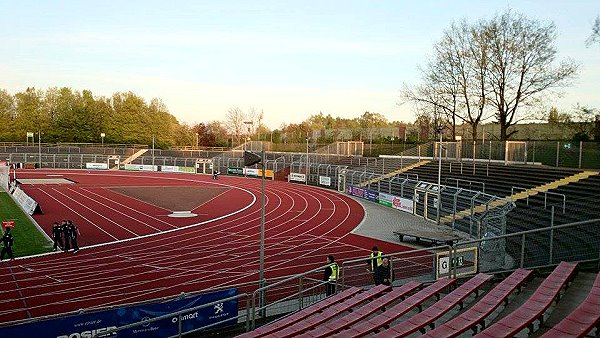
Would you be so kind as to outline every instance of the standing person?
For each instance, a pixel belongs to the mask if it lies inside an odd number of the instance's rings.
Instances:
[[[54,222],[52,229],[52,235],[54,243],[53,251],[57,251],[57,249],[61,249],[62,251],[63,245],[63,228],[57,223],[59,222]]]
[[[334,295],[336,291],[336,286],[339,268],[337,263],[336,263],[333,255],[329,255],[327,259],[328,266],[325,268],[323,280],[325,281],[326,292],[326,296]]]
[[[372,272],[373,276],[374,282],[377,283],[377,281],[375,277],[375,273],[378,266],[382,265],[382,258],[383,252],[379,250],[377,246],[373,246],[372,251],[370,254],[370,258],[367,262],[367,270],[371,272]]]
[[[71,220],[68,220],[67,224],[69,236],[70,242],[71,240],[71,245],[74,250],[74,253],[78,253],[79,249],[77,241],[77,238],[79,234],[79,229],[75,226]]]
[[[68,252],[70,249],[70,240],[71,236],[70,233],[70,229],[68,225],[67,220],[63,220],[61,225],[63,237],[64,239],[64,246],[63,248],[64,252]]]
[[[13,236],[10,231],[11,228],[7,227],[4,234],[2,238],[3,247],[0,253],[0,261],[4,259],[5,254],[8,254],[8,256],[11,260],[14,259],[12,248],[13,246],[14,240]]]
[[[393,281],[393,272],[391,269],[389,262],[389,257],[388,259],[387,257],[382,259],[382,264],[378,266],[377,267],[375,271],[375,285],[379,285],[381,284],[385,285],[390,286],[392,281]]]

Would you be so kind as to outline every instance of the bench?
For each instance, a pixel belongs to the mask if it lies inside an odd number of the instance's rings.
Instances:
[[[323,311],[324,309],[344,300],[352,297],[363,290],[354,286],[332,296],[326,298],[312,305],[293,313],[278,320],[245,333],[237,337],[259,337],[279,330],[304,319],[310,316]]]
[[[286,338],[295,336],[311,329],[321,324],[326,322],[342,313],[348,311],[352,311],[353,308],[366,301],[369,301],[385,292],[391,290],[391,286],[383,285],[378,285],[364,292],[362,292],[349,298],[342,302],[329,307],[323,311],[307,317],[301,321],[296,322],[268,335],[268,337]]]
[[[542,336],[547,338],[552,337],[584,337],[595,328],[600,331],[600,274],[598,274],[592,288],[584,301],[564,319],[555,325]],[[595,336],[599,336],[597,332]]]
[[[449,245],[451,246],[458,241],[460,237],[452,235],[437,234],[433,232],[425,232],[413,231],[409,232],[393,231],[394,235],[398,236],[400,242],[404,242],[405,238],[408,237],[414,238],[417,243],[421,244],[421,241],[424,240],[430,244],[435,246],[438,245]]]
[[[531,270],[517,269],[508,277],[503,280],[490,291],[483,296],[479,301],[461,314],[453,318],[436,328],[427,332],[426,336],[431,338],[440,337],[456,337],[471,329],[476,333],[478,323],[485,329],[485,319],[499,307],[503,303],[508,304],[508,298],[515,290],[519,291],[523,284],[530,278],[533,273]]]
[[[553,271],[540,285],[532,295],[517,309],[510,314],[502,318],[498,321],[476,335],[476,337],[505,337],[514,336],[522,330],[528,328],[530,332],[534,332],[533,327],[535,321],[539,321],[541,326],[543,322],[543,316],[554,300],[559,300],[562,287],[566,287],[576,272],[577,263],[561,262]]]
[[[378,311],[383,310],[392,303],[405,298],[409,294],[421,287],[422,283],[415,281],[411,281],[403,285],[395,288],[391,291],[346,315],[324,324],[316,327],[315,329],[298,336],[298,338],[305,337],[310,337],[314,338],[321,337],[327,337],[343,330],[367,318]]]
[[[420,331],[423,333],[426,326],[433,326],[436,320],[448,312],[458,304],[462,308],[464,300],[473,293],[477,296],[480,288],[492,278],[492,275],[480,273],[470,279],[440,300],[431,306],[407,320],[400,323],[372,337],[382,338],[404,336]]]
[[[388,309],[384,312],[366,321],[361,322],[360,324],[343,331],[333,336],[338,338],[353,337],[361,337],[374,332],[378,332],[381,328],[387,327],[391,323],[415,308],[422,310],[422,304],[428,299],[435,296],[439,299],[440,293],[445,289],[455,285],[456,280],[449,278],[442,278],[401,302]]]

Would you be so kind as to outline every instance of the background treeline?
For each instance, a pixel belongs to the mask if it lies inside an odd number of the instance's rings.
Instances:
[[[177,140],[184,130],[175,117],[169,113],[165,105],[157,98],[146,104],[145,100],[131,92],[123,93],[116,93],[110,97],[95,97],[89,89],[80,92],[67,88],[51,88],[46,91],[28,88],[24,91],[11,95],[5,90],[0,90],[0,141],[13,141],[22,142],[26,140],[27,132],[34,132],[36,139],[41,132],[42,142],[49,143],[68,142],[101,143],[101,133],[105,134],[104,143],[150,144],[154,134],[157,145],[164,146],[176,144]]]
[[[115,93],[111,97],[95,96],[88,90],[78,91],[65,87],[42,90],[30,88],[12,95],[0,88],[0,142],[25,142],[27,133],[34,133],[36,143],[40,132],[43,143],[91,143],[152,145],[153,139],[155,148],[186,147],[229,147],[236,146],[248,140],[270,141],[279,144],[304,144],[307,140],[313,145],[352,140],[373,144],[407,144],[424,142],[436,138],[436,119],[423,113],[412,123],[389,120],[380,113],[366,112],[355,118],[339,118],[321,112],[311,115],[300,123],[285,124],[274,130],[269,129],[264,123],[264,111],[254,108],[243,109],[234,106],[222,114],[222,119],[190,125],[178,121],[160,99],[154,98],[149,103],[133,92]],[[553,108],[537,120],[543,123],[512,125],[509,130],[514,140],[600,140],[600,122],[597,118],[597,110],[583,107],[576,107],[573,112],[565,113]],[[500,125],[495,122],[480,126],[475,134],[477,140],[500,140]],[[466,140],[471,139],[473,133],[468,122],[456,128],[454,134]],[[454,136],[447,132],[443,137],[448,140]]]
[[[280,129],[271,130],[264,125],[264,113],[254,108],[243,110],[238,107],[232,107],[222,115],[223,119],[191,125],[186,123],[179,122],[160,99],[154,98],[149,103],[133,92],[115,93],[111,97],[95,96],[88,90],[79,91],[64,87],[44,90],[29,88],[13,95],[0,88],[0,142],[25,142],[28,131],[34,133],[36,142],[40,132],[43,143],[85,143],[138,144],[152,145],[153,140],[157,148],[196,146],[223,147],[235,146],[249,139],[272,141],[276,143],[304,143],[308,136],[313,142],[324,143],[342,139],[364,140],[368,139],[374,142],[389,142],[390,137],[399,135],[397,128],[400,122],[389,122],[382,114],[366,112],[360,117],[347,119],[319,113],[298,124],[283,124]],[[101,139],[102,132],[106,137]]]

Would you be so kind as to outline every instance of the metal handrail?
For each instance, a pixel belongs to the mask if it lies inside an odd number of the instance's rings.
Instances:
[[[450,177],[446,177],[446,184],[449,180],[453,180],[456,181],[456,188],[460,187],[458,185],[459,182],[464,182],[469,183],[469,190],[472,190],[472,184],[475,183],[480,184],[482,187],[482,192],[485,193],[485,182],[477,181],[473,180],[469,180],[461,179]]]
[[[298,274],[289,277],[281,280],[272,284],[260,287],[252,293],[251,298],[252,310],[247,320],[247,327],[253,328],[255,327],[256,315],[257,308],[256,305],[256,299],[258,295],[265,294],[270,289],[277,286],[282,285],[288,282],[296,279],[300,279],[304,276],[320,271],[326,268],[329,264]],[[259,308],[261,311],[277,303],[273,303],[269,305],[264,305],[264,308]]]
[[[243,293],[235,296],[229,297],[183,310],[181,310],[149,319],[145,319],[141,321],[113,328],[108,329],[105,331],[93,334],[92,338],[108,336],[119,331],[147,324],[161,320],[171,318],[178,315],[178,333],[175,337],[182,337],[182,320],[181,316],[190,312],[195,311],[221,303],[242,298],[248,298],[249,294]],[[190,331],[187,331],[186,334],[210,328],[232,320],[232,318],[228,318]],[[248,314],[248,306],[246,311]],[[236,318],[240,318],[239,314]]]
[[[546,191],[544,194],[544,209],[546,209],[547,205],[547,195],[553,195],[561,197],[562,195],[563,201],[562,205],[563,209],[563,215],[566,211],[566,195],[564,194]]]

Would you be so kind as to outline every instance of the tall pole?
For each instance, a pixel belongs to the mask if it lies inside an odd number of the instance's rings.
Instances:
[[[265,249],[264,245],[265,239],[265,170],[266,172],[264,147],[263,146],[261,157],[262,157],[261,162],[262,169],[261,182],[261,209],[260,232],[260,248],[259,259],[260,263],[259,274],[259,288],[261,288],[260,299],[260,304],[261,312],[264,318],[265,293],[263,289],[265,285],[264,272],[264,263]]]
[[[155,143],[155,137],[156,136],[152,135],[152,171],[154,171],[155,159],[154,153]]]
[[[443,128],[439,127],[439,132],[440,138],[438,148],[438,180],[437,184],[438,188],[437,191],[438,195],[437,200],[438,198],[437,205],[437,223],[439,226],[440,222],[440,216],[441,194],[441,162],[442,142]]]
[[[41,170],[42,165],[41,148],[41,131],[38,131],[38,143],[39,161],[39,167]]]
[[[306,169],[305,184],[308,184],[309,172],[309,139],[310,138],[306,137]]]

